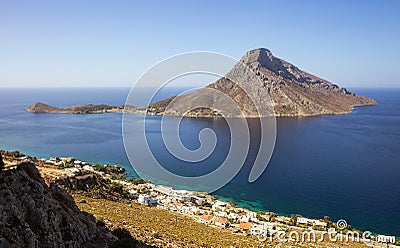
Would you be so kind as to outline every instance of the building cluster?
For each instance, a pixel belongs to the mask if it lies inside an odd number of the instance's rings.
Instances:
[[[262,214],[243,208],[236,207],[230,203],[218,200],[209,195],[185,190],[177,190],[170,187],[153,184],[149,183],[136,185],[132,192],[132,196],[137,198],[138,203],[143,205],[161,208],[166,210],[178,212],[190,216],[199,222],[208,225],[223,228],[230,228],[233,232],[261,236],[271,235],[281,230],[287,230],[290,226],[292,218],[283,216],[275,216],[266,214]],[[305,225],[311,228],[318,226],[327,228],[327,223],[321,220],[307,219],[302,217],[297,219],[299,225]],[[139,192],[147,192],[145,193],[137,193]]]
[[[71,167],[78,169],[82,169],[82,167],[86,165],[90,165],[90,163],[77,160],[73,158],[68,158],[62,157],[60,158],[52,157],[49,159],[42,158],[38,160],[42,162],[45,164],[57,166],[66,166],[66,164],[71,163],[74,165]]]
[[[48,165],[60,167],[64,167],[64,171],[66,175],[71,176],[82,171],[85,171],[100,175],[101,176],[106,179],[108,179],[112,176],[103,171],[99,171],[96,167],[96,166],[88,162],[78,160],[73,158],[67,157],[62,157],[58,158],[54,157],[49,158],[51,159],[42,158],[38,160],[45,165]],[[119,166],[113,165],[104,165],[104,168],[111,167],[121,168]],[[120,183],[122,184],[122,180]]]
[[[311,226],[315,227],[326,228],[328,227],[328,223],[325,221],[318,220],[316,219],[312,219],[301,217],[297,217],[296,223],[300,225]]]

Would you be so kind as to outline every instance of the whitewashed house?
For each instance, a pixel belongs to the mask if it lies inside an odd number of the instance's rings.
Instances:
[[[221,211],[217,212],[214,214],[219,217],[223,217],[224,218],[228,216],[229,215],[225,212]]]
[[[133,198],[135,198],[137,194],[137,191],[133,189],[130,189],[128,192],[130,197]]]
[[[266,226],[262,224],[253,224],[251,227],[250,231],[251,235],[260,236],[267,236],[268,231]]]
[[[196,215],[200,214],[200,209],[195,206],[190,206],[189,209],[189,213],[194,214],[192,215]]]
[[[199,206],[202,206],[204,202],[204,198],[196,196],[193,196],[192,200],[193,202],[194,203]]]
[[[245,223],[250,222],[250,218],[246,215],[243,215],[242,217],[241,215],[239,220],[241,223]]]
[[[227,227],[228,223],[228,222],[227,218],[226,218],[219,217],[215,219],[215,225],[218,226],[223,227]]]
[[[171,187],[164,186],[160,185],[156,185],[153,189],[155,191],[167,196],[171,196],[173,193],[173,191]]]
[[[263,225],[265,229],[267,229],[269,231],[275,231],[280,229],[275,223],[263,221],[259,221],[258,224]]]
[[[178,208],[179,212],[184,213],[188,213],[190,211],[190,207],[184,205],[182,206],[181,206]]]
[[[201,223],[206,224],[211,224],[213,220],[214,217],[211,215],[202,215],[199,219],[198,221]]]
[[[216,200],[212,206],[212,210],[215,211],[225,211],[227,206],[227,204],[228,203],[224,202],[217,200],[217,202]]]
[[[328,223],[324,221],[318,220],[314,220],[314,221],[313,225],[319,227],[326,228],[328,225]]]
[[[246,216],[250,219],[249,220],[254,222],[258,221],[257,217],[257,213],[252,211],[247,211],[247,212]]]
[[[236,221],[239,217],[239,215],[235,213],[229,213],[227,217],[228,219]]]
[[[138,203],[144,205],[152,206],[156,205],[156,203],[154,199],[149,195],[146,195],[140,194],[138,198]]]
[[[92,166],[86,165],[81,168],[88,171],[94,172],[94,168]]]
[[[298,217],[296,221],[298,225],[299,224],[310,225],[314,225],[315,221],[316,220],[312,220],[307,218],[302,217]]]

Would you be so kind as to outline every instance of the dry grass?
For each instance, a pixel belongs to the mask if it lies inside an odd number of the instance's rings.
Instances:
[[[195,221],[192,217],[169,211],[156,208],[145,207],[128,201],[122,202],[118,202],[102,199],[95,199],[78,194],[73,194],[74,198],[81,210],[91,213],[98,219],[103,220],[110,229],[118,227],[127,228],[136,239],[144,242],[162,247],[367,247],[366,245],[355,243],[323,243],[319,244],[311,243],[282,243],[266,241],[262,242],[258,241],[254,236],[248,236],[232,233],[232,229],[223,229],[202,224]]]

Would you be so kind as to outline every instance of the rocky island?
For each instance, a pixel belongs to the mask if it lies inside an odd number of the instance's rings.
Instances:
[[[192,117],[211,117],[224,115],[228,117],[236,117],[241,116],[248,117],[271,116],[309,116],[343,114],[349,113],[357,106],[377,105],[376,101],[365,96],[359,96],[326,80],[303,71],[294,65],[274,56],[270,50],[263,48],[248,51],[227,75],[204,88],[181,96],[168,98],[152,104],[146,107],[137,107],[128,105],[112,106],[106,104],[74,106],[66,108],[58,108],[42,103],[37,103],[25,110],[34,113],[58,113],[81,114],[94,114],[114,112],[143,113],[159,115],[185,116]],[[257,79],[251,83],[242,78],[245,74],[243,67],[249,68],[254,74]],[[232,112],[232,102],[222,99],[220,95],[213,92],[220,92],[230,98],[240,109],[242,113]],[[220,113],[221,105],[223,109],[228,109],[230,113]],[[233,82],[231,78],[238,78],[237,82]],[[255,101],[259,106],[254,106]]]
[[[248,51],[227,75],[204,88],[189,94],[180,96],[178,101],[173,97],[157,102],[149,106],[148,112],[160,114],[198,116],[211,116],[220,115],[216,106],[229,106],[228,102],[222,102],[215,94],[209,93],[208,89],[214,89],[219,91],[233,99],[243,112],[245,117],[256,117],[270,114],[276,116],[309,116],[343,114],[350,113],[355,106],[377,105],[376,101],[364,96],[358,96],[328,81],[301,70],[292,64],[274,56],[270,50],[263,48]],[[244,65],[251,69],[258,78],[257,82],[246,82],[246,80],[239,80],[233,83],[228,77],[240,78]],[[252,105],[252,101],[265,103],[260,105],[261,113]],[[187,113],[181,110],[189,108],[193,109]],[[194,108],[200,104],[208,107]],[[267,97],[271,101],[264,101]],[[249,100],[249,94],[253,98]],[[268,110],[269,106],[273,110]]]

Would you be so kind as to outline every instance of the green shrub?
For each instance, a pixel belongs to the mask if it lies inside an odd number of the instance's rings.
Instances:
[[[106,169],[104,165],[100,164],[96,163],[98,164],[94,164],[94,168],[96,171],[105,172],[106,172]]]
[[[139,179],[131,179],[130,181],[135,185],[142,184],[146,183],[146,180],[142,178],[137,178]]]

